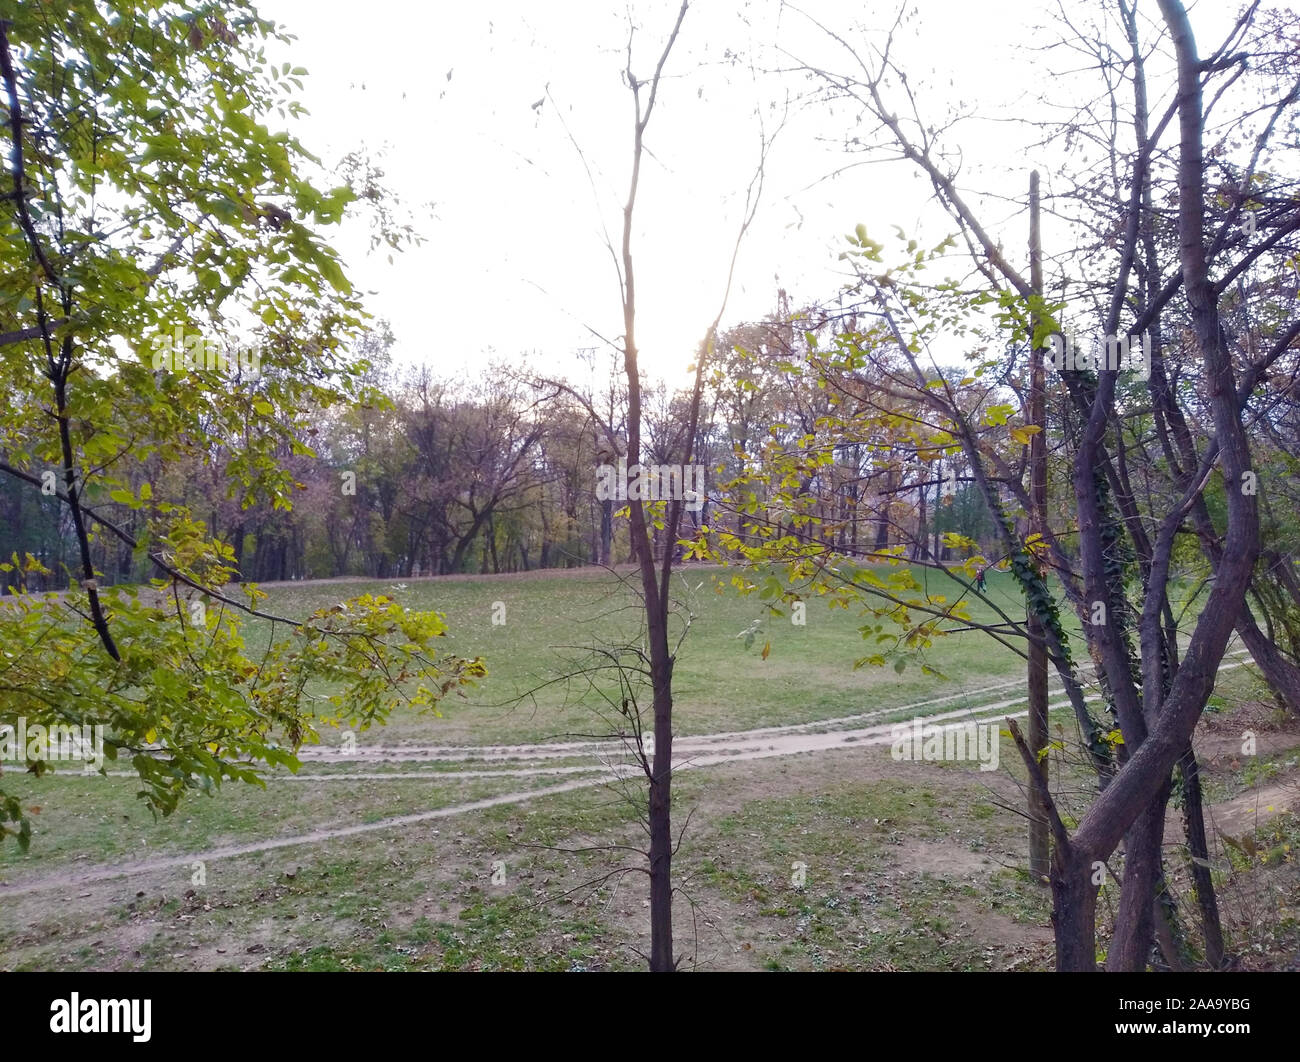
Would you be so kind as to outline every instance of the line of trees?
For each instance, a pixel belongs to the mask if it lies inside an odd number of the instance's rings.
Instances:
[[[626,459],[626,391],[612,375],[601,389],[497,364],[472,380],[438,378],[426,366],[399,374],[385,370],[390,336],[381,328],[362,337],[358,351],[373,366],[365,373],[366,397],[358,405],[318,411],[308,417],[307,448],[279,439],[273,455],[291,478],[290,509],[273,499],[247,498],[231,471],[240,447],[219,434],[193,438],[194,451],[166,464],[124,453],[116,465],[133,498],[142,487],[183,500],[232,551],[232,565],[245,582],[355,576],[382,578],[627,563],[631,558],[626,522],[614,518],[624,501],[598,497],[598,468]],[[724,332],[704,392],[693,454],[704,471],[703,499],[684,513],[689,531],[727,516],[720,512],[721,484],[736,478],[763,447],[794,448],[829,412],[833,401],[810,367],[811,344],[853,332],[853,316],[810,307],[794,314],[783,292],[771,317]],[[884,427],[875,436],[837,443],[825,465],[809,471],[809,483],[828,487],[820,515],[837,525],[836,545],[850,554],[906,541],[915,556],[947,555],[946,531],[988,540],[993,530],[990,513],[970,484],[963,459],[919,454]],[[0,556],[33,554],[51,574],[28,579],[29,588],[64,589],[77,546],[68,513],[53,494],[11,478],[0,482]],[[684,431],[684,395],[645,381],[643,464],[669,465]],[[105,583],[137,583],[149,576],[149,563],[109,535],[91,534],[91,558]],[[135,533],[145,528],[145,514],[91,486],[87,496]],[[268,384],[255,378],[231,384],[256,402]],[[202,388],[221,384],[214,373],[195,370],[191,383]],[[661,556],[667,538],[657,532],[653,549]]]

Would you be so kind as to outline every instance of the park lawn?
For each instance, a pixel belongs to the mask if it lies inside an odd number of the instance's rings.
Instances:
[[[172,815],[155,815],[137,795],[140,783],[130,777],[86,775],[76,771],[50,772],[40,778],[5,774],[7,788],[22,794],[25,807],[32,809],[32,843],[25,854],[10,839],[0,846],[0,880],[19,885],[26,878],[61,871],[73,876],[81,868],[178,856],[326,828],[345,827],[475,801],[500,794],[556,783],[559,779],[544,777],[457,778],[455,771],[433,772],[437,777],[396,777],[388,778],[348,778],[346,772],[328,772],[339,778],[287,777],[287,771],[268,777],[266,788],[232,781],[210,795],[197,792],[186,795]]]
[[[543,969],[562,970],[635,969],[647,930],[643,875],[619,872],[638,858],[615,845],[641,846],[637,806],[603,786],[469,813],[448,820],[214,861],[198,886],[186,866],[10,898],[13,927],[0,954],[0,969]],[[970,771],[893,764],[886,749],[872,748],[687,771],[677,781],[677,802],[694,813],[676,864],[682,891],[677,907],[679,949],[700,968],[977,969],[1042,966],[1046,961],[1045,896],[1012,868],[1019,828],[996,813],[989,795],[1012,799],[1015,783]],[[794,862],[807,868],[801,884],[791,877]]]
[[[485,660],[489,674],[477,687],[441,702],[442,719],[399,709],[386,726],[359,739],[379,743],[426,741],[442,744],[487,744],[537,742],[564,737],[608,735],[613,728],[610,709],[597,690],[616,698],[615,686],[608,678],[588,680],[581,672],[595,648],[636,639],[641,623],[635,591],[602,569],[551,571],[508,576],[439,578],[378,582],[352,579],[268,585],[271,607],[280,614],[300,615],[363,593],[388,594],[410,609],[443,612],[449,625],[445,651]],[[1014,651],[975,631],[943,637],[899,673],[892,667],[854,667],[854,661],[880,650],[859,633],[867,618],[810,599],[803,627],[770,613],[756,595],[742,596],[725,581],[731,573],[712,567],[688,567],[674,581],[675,597],[692,616],[689,633],[678,651],[674,677],[675,733],[689,735],[809,722],[951,697],[947,705],[928,705],[923,712],[983,703],[982,687],[1020,678],[1025,663]],[[1009,574],[992,573],[988,593],[1010,615],[1023,617],[1023,601]],[[918,570],[931,592],[955,599],[965,589],[948,577]],[[763,620],[762,631],[748,650],[740,636],[755,620]],[[993,609],[971,598],[971,615],[993,621]],[[266,637],[267,623],[250,622],[250,645]],[[921,673],[921,661],[941,672],[942,678]],[[338,742],[339,736],[325,732],[322,742]],[[771,641],[767,660],[760,652]]]
[[[644,877],[634,871],[643,842],[638,807],[612,788],[600,787],[470,812],[449,819],[214,861],[200,886],[181,868],[12,897],[0,969],[565,970],[639,969],[648,934]],[[974,765],[895,763],[882,746],[728,764],[681,773],[674,788],[678,825],[691,816],[675,861],[677,949],[688,969],[1045,970],[1052,965],[1048,894],[1023,872],[1024,826],[1017,814],[1024,771],[1004,736],[1000,772],[982,773]],[[1300,842],[1300,820],[1286,812],[1262,819],[1253,832],[1268,848],[1253,863],[1216,840],[1214,861],[1230,948],[1252,967],[1276,966],[1300,946],[1300,876],[1280,846]],[[1240,801],[1267,785],[1299,782],[1296,727],[1271,723],[1269,750],[1256,765],[1214,752],[1239,725],[1227,708],[1206,737],[1206,784],[1218,799]],[[1065,789],[1086,790],[1087,771],[1055,760]],[[1234,702],[1249,692],[1250,680],[1237,671],[1221,691]],[[1114,899],[1108,893],[1098,909],[1104,930]],[[1179,812],[1171,807],[1170,837],[1177,834]]]
[[[676,733],[693,734],[807,722],[919,704],[916,715],[1023,697],[1023,660],[977,631],[939,638],[924,659],[945,677],[921,674],[920,668],[853,668],[853,658],[862,652],[857,618],[812,602],[805,627],[776,621],[763,636],[773,643],[767,660],[735,636],[765,611],[756,597],[743,597],[719,579],[722,569],[690,569],[682,584],[694,616],[676,668]],[[527,769],[528,762],[332,762],[328,759],[305,762],[302,774],[405,774],[405,778],[316,781],[267,775],[269,789],[229,783],[212,796],[191,793],[173,816],[155,817],[136,795],[140,785],[131,777],[87,777],[66,769],[40,778],[9,770],[5,785],[33,808],[34,843],[26,854],[10,843],[0,847],[0,877],[18,878],[94,863],[173,855],[358,821],[370,821],[563,781],[548,775],[458,779],[457,772],[478,767]],[[606,571],[588,570],[497,577],[415,580],[404,585],[346,580],[270,586],[272,604],[279,613],[300,614],[361,593],[389,592],[412,608],[442,610],[449,620],[448,648],[468,656],[484,655],[491,673],[468,697],[445,700],[441,716],[398,710],[389,725],[358,735],[358,745],[519,743],[575,736],[607,737],[614,727],[591,709],[598,701],[589,693],[566,706],[554,686],[520,706],[517,695],[540,682],[568,644],[579,644],[580,632],[608,637],[613,622],[635,631],[638,619],[625,608],[633,595]],[[992,573],[988,593],[1010,614],[1018,597],[1008,574]],[[592,765],[588,756],[545,760],[547,769]],[[1056,714],[1063,737],[1074,733],[1068,712]],[[324,748],[337,747],[340,735],[326,728],[321,735]],[[946,577],[921,571],[933,594]],[[505,603],[505,624],[491,623],[496,601]],[[257,619],[250,637],[266,637],[269,625]],[[1017,771],[1013,749],[1002,763]],[[972,612],[992,612],[975,600]],[[983,687],[1000,682],[1004,686],[982,694]]]
[[[638,805],[608,786],[556,792],[441,818],[271,849],[258,844],[550,787],[562,779],[546,775],[456,778],[466,764],[307,762],[299,779],[271,775],[266,789],[229,784],[212,798],[192,794],[171,817],[156,819],[137,801],[135,780],[62,771],[38,779],[8,771],[5,781],[39,812],[30,853],[0,847],[0,901],[8,914],[0,968],[311,969],[638,969],[647,931],[642,875],[628,871],[642,842]],[[894,763],[879,745],[684,770],[675,785],[676,822],[690,822],[674,869],[682,888],[676,925],[688,966],[750,969],[1025,969],[1051,963],[1046,895],[1023,874],[1022,764],[1005,734],[997,773],[955,763]],[[942,638],[926,657],[947,679],[889,669],[852,669],[861,644],[853,617],[809,607],[807,627],[774,626],[767,661],[734,637],[762,610],[757,600],[712,593],[707,572],[693,572],[695,619],[678,664],[678,730],[691,733],[813,721],[954,696],[917,714],[1023,696],[1021,659],[977,633]],[[403,713],[361,742],[518,742],[595,729],[588,704],[565,707],[554,698],[514,712],[486,706],[537,681],[554,646],[631,620],[611,594],[608,574],[413,581],[395,593],[410,606],[445,611],[455,652],[484,655],[493,673],[470,701],[448,704],[441,719]],[[1295,862],[1276,855],[1297,839],[1295,816],[1281,813],[1257,825],[1268,861],[1256,866],[1218,845],[1229,930],[1260,953],[1259,963],[1297,943]],[[1298,775],[1286,732],[1262,744],[1258,763],[1216,758],[1206,772],[1206,792],[1217,802],[1284,793]],[[1205,724],[1213,757],[1238,743],[1237,706],[1262,703],[1261,686],[1245,667],[1223,672]],[[390,584],[338,582],[270,587],[277,611],[300,611]],[[1053,776],[1083,799],[1093,782],[1078,759],[1054,757]],[[258,850],[210,859],[198,885],[187,857],[242,843]],[[989,586],[1010,612],[1017,603],[1006,576],[993,575]],[[161,858],[165,864],[115,877],[92,872]],[[1276,912],[1266,941],[1254,936],[1260,904]],[[1051,722],[1067,740],[1074,727],[1069,711],[1057,710]],[[506,602],[506,625],[490,623],[494,601]],[[1280,726],[1261,708],[1256,728]],[[981,695],[978,688],[1000,680],[1011,686]],[[38,891],[4,893],[34,881],[45,882]]]

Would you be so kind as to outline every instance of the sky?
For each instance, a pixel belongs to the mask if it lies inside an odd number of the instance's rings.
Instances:
[[[349,151],[366,150],[424,243],[387,261],[385,248],[370,254],[368,219],[353,218],[332,237],[372,313],[392,324],[397,365],[427,364],[443,375],[469,375],[495,358],[527,358],[549,371],[581,375],[574,353],[594,347],[602,361],[623,332],[617,273],[605,237],[618,247],[632,159],[632,97],[623,77],[630,44],[634,74],[648,80],[677,14],[677,0],[625,6],[603,0],[545,3],[493,0],[475,4],[397,0],[262,0],[260,11],[298,37],[291,47],[268,52],[309,70],[301,100],[312,113],[291,128],[329,168]],[[863,222],[874,239],[892,242],[894,225],[931,247],[954,229],[932,201],[930,186],[905,163],[858,165],[847,140],[865,132],[851,106],[805,103],[818,81],[804,68],[850,71],[856,60],[827,30],[862,50],[881,46],[897,6],[812,0],[798,8],[754,0],[693,5],[683,22],[648,130],[633,238],[643,367],[672,384],[683,384],[698,341],[721,307],[730,259],[764,136],[772,139],[758,211],[742,245],[723,325],[760,317],[774,308],[778,285],[798,301],[832,297],[845,282],[844,235]],[[1054,161],[1016,118],[1052,116],[1037,98],[1081,64],[1075,56],[1042,47],[1058,30],[1047,0],[923,0],[898,30],[895,46],[927,122],[942,124],[958,108],[970,114],[948,134],[960,148],[962,188],[991,191],[970,197],[1017,262],[1025,260],[1022,208],[1000,196],[1024,198],[1030,169],[1040,167],[1050,193]],[[1208,46],[1225,24],[1230,4],[1203,0],[1192,17]]]

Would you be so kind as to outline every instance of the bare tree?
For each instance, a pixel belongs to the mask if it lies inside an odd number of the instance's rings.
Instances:
[[[675,848],[672,831],[673,653],[670,643],[671,578],[677,551],[668,547],[656,561],[652,538],[655,521],[662,520],[665,541],[671,546],[678,538],[685,498],[674,497],[664,501],[662,517],[650,514],[652,502],[629,500],[631,545],[638,571],[646,624],[646,647],[653,698],[653,758],[647,763],[651,945],[649,964],[652,971],[673,971],[678,962],[673,953],[673,885],[671,867]],[[684,0],[651,76],[642,81],[633,70],[631,34],[624,74],[633,99],[633,135],[631,175],[623,216],[621,248],[617,258],[624,331],[622,341],[627,392],[626,459],[630,470],[642,462],[645,422],[643,389],[636,336],[637,312],[633,230],[647,130],[654,112],[666,66],[690,5]],[[747,189],[743,218],[732,252],[719,312],[705,331],[696,352],[694,382],[684,409],[686,430],[680,434],[675,464],[686,466],[694,461],[706,367],[728,299],[740,246],[757,209],[770,139],[764,134],[759,163]]]

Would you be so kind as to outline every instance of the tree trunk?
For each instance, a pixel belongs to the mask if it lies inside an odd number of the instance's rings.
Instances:
[[[1153,941],[1154,926],[1153,915],[1161,873],[1165,816],[1170,787],[1167,782],[1135,820],[1125,836],[1124,876],[1112,942],[1108,953],[1106,967],[1108,971],[1139,972],[1146,968]]]
[[[1209,863],[1209,854],[1203,812],[1202,794],[1199,777],[1199,766],[1190,742],[1179,762],[1182,785],[1185,834],[1192,863],[1191,869],[1202,926],[1206,962],[1213,970],[1223,969],[1225,956],[1221,924]]]
[[[649,796],[651,953],[650,968],[656,972],[674,971],[673,945],[671,861],[672,857],[671,818],[672,708],[672,660],[668,653],[666,615],[660,624],[651,619],[650,630],[652,653],[652,679],[654,687],[654,754]]]
[[[1091,860],[1083,852],[1070,852],[1064,860],[1058,849],[1052,877],[1053,907],[1052,916],[1057,954],[1057,971],[1092,971],[1096,969],[1096,931],[1095,924],[1097,885],[1093,884],[1094,870]]]
[[[1274,643],[1269,640],[1259,628],[1247,607],[1243,606],[1237,625],[1237,632],[1275,694],[1292,714],[1300,714],[1300,670],[1284,656]]]
[[[1043,345],[1034,341],[1031,345],[1030,423],[1040,429],[1030,437],[1030,527],[1041,535],[1046,529],[1045,365]],[[1047,748],[1049,741],[1046,631],[1037,611],[1027,606],[1028,662],[1028,699],[1027,740],[1035,755]],[[1029,788],[1029,871],[1035,881],[1046,882],[1049,874],[1049,834],[1047,809],[1037,786]],[[1040,299],[1043,294],[1040,217],[1039,174],[1035,169],[1030,177],[1030,248],[1031,286]],[[1039,761],[1045,784],[1049,777],[1050,760],[1045,755]],[[1035,334],[1041,323],[1036,313],[1031,320]]]

